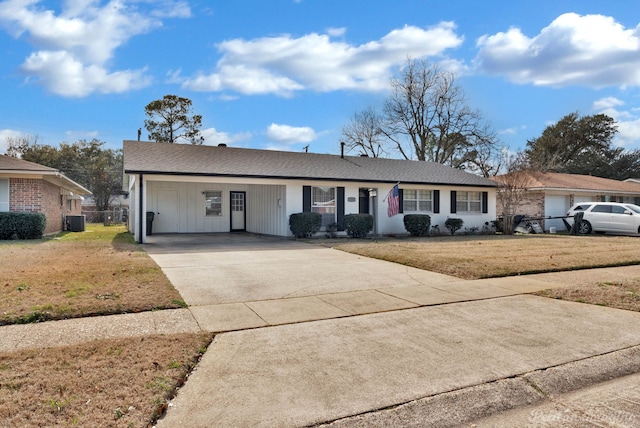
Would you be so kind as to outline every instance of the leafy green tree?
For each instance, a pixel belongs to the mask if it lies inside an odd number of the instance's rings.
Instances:
[[[546,127],[541,136],[527,142],[527,148],[525,152],[531,167],[541,171],[549,171],[564,172],[575,171],[574,165],[589,163],[592,157],[603,155],[606,151],[611,150],[612,141],[617,131],[617,126],[614,119],[604,114],[599,114],[580,117],[579,113],[575,112],[565,116],[555,124]]]
[[[189,99],[172,95],[165,95],[162,99],[153,101],[145,106],[145,114],[147,118],[144,123],[149,133],[148,138],[153,141],[175,143],[181,140],[185,140],[193,144],[202,144],[204,140],[200,133],[200,129],[202,124],[202,115],[192,115],[192,101]]]
[[[33,141],[24,141],[15,145],[11,153],[15,157],[20,157],[25,160],[57,169],[73,180],[90,190],[93,194],[98,211],[107,210],[111,202],[113,195],[121,193],[122,189],[122,175],[123,159],[121,150],[104,149],[105,142],[94,139],[90,141],[81,140],[71,144],[64,142],[57,147],[39,144]]]
[[[575,174],[590,175],[618,180],[624,180],[628,178],[635,178],[640,177],[640,150],[626,150],[621,147],[610,147],[600,151],[590,152],[584,154],[576,158],[568,165],[564,168],[562,168],[562,172]]]

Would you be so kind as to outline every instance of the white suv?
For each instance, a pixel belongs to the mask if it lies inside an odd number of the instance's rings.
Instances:
[[[567,213],[568,221],[572,226],[574,215],[579,212],[583,212],[583,219],[578,229],[578,233],[583,234],[588,234],[592,232],[607,232],[623,234],[640,234],[640,207],[636,205],[628,203],[600,202],[581,202],[573,205]]]

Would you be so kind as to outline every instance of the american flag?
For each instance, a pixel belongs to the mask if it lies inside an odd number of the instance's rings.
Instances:
[[[399,213],[399,189],[397,183],[391,190],[388,195],[387,200],[388,198],[388,217],[392,217]]]

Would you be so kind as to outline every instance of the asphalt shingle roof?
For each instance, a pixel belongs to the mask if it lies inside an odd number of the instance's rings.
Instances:
[[[633,182],[626,182],[587,175],[556,173],[550,172],[544,173],[540,172],[530,173],[528,187],[530,190],[539,189],[559,189],[578,190],[608,192],[616,192],[640,194],[640,184]],[[505,176],[497,176],[495,181],[499,181]]]
[[[48,167],[38,164],[20,159],[12,157],[5,155],[0,155],[0,170],[25,171],[52,172],[58,171],[56,169]]]
[[[124,161],[125,173],[219,176],[266,178],[327,180],[402,183],[446,184],[468,186],[495,187],[495,182],[477,175],[436,163],[431,162],[349,156],[279,151],[151,142],[123,141]]]

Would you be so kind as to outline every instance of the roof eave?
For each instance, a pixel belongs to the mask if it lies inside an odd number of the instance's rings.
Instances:
[[[291,176],[269,175],[235,174],[200,173],[194,172],[177,172],[138,170],[125,170],[125,174],[162,175],[201,177],[218,177],[241,178],[270,179],[293,180],[326,181],[353,182],[381,183],[390,184],[395,184],[399,180],[366,179],[358,178],[342,178],[314,176]],[[421,181],[409,180],[401,180],[400,184],[446,185],[460,187],[471,187],[494,188],[498,187],[497,184],[452,183],[448,182]]]

